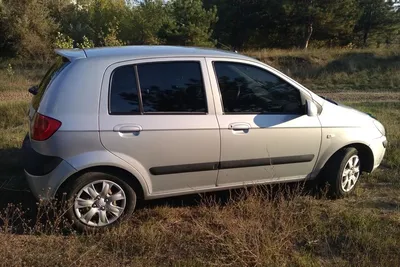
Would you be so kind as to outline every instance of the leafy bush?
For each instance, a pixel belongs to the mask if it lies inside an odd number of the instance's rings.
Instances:
[[[59,32],[58,31],[55,43],[55,47],[58,48],[73,48],[74,44],[73,46],[74,40],[72,38],[66,35]]]
[[[90,41],[86,36],[83,36],[83,41],[82,43],[78,43],[77,46],[77,47],[82,48],[92,48],[94,47],[94,43],[91,39]]]

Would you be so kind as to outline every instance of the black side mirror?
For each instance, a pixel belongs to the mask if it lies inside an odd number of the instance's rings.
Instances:
[[[34,86],[33,86],[28,89],[29,93],[33,94],[31,95],[36,95],[38,92],[38,86],[36,85]]]

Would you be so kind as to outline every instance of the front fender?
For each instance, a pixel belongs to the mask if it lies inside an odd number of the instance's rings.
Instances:
[[[369,147],[370,143],[373,139],[371,134],[367,132],[365,128],[322,128],[322,140],[321,147],[318,159],[313,172],[313,177],[315,177],[325,165],[330,158],[338,151],[344,147],[354,144],[360,144]]]

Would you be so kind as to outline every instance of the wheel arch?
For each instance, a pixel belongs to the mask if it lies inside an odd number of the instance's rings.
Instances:
[[[94,166],[82,169],[68,177],[63,182],[58,188],[56,192],[56,198],[61,199],[67,188],[82,175],[89,172],[101,172],[109,174],[114,175],[126,182],[130,186],[134,189],[137,195],[138,199],[144,199],[146,196],[145,188],[137,178],[130,172],[120,167],[103,165],[101,166]]]
[[[351,143],[339,148],[324,162],[323,167],[322,167],[320,172],[322,171],[330,160],[342,150],[346,148],[352,147],[356,149],[360,158],[361,166],[360,165],[361,171],[369,173],[373,170],[374,161],[374,157],[373,153],[371,149],[368,145],[361,143]]]

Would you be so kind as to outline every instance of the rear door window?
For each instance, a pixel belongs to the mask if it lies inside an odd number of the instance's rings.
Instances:
[[[137,86],[135,74],[135,70],[133,65],[129,65],[125,66],[119,67],[113,71],[111,79],[110,107],[110,113],[115,115],[132,114],[136,114],[140,112]]]
[[[206,97],[200,62],[192,61],[175,61],[173,62],[166,62],[146,63],[138,65],[138,78],[140,83],[143,106],[144,113],[207,113]]]
[[[37,90],[37,94],[33,96],[32,101],[32,106],[36,111],[39,107],[39,105],[44,94],[46,90],[50,84],[54,79],[70,62],[69,60],[63,57],[57,57],[56,61],[54,63],[47,72],[39,85]]]

